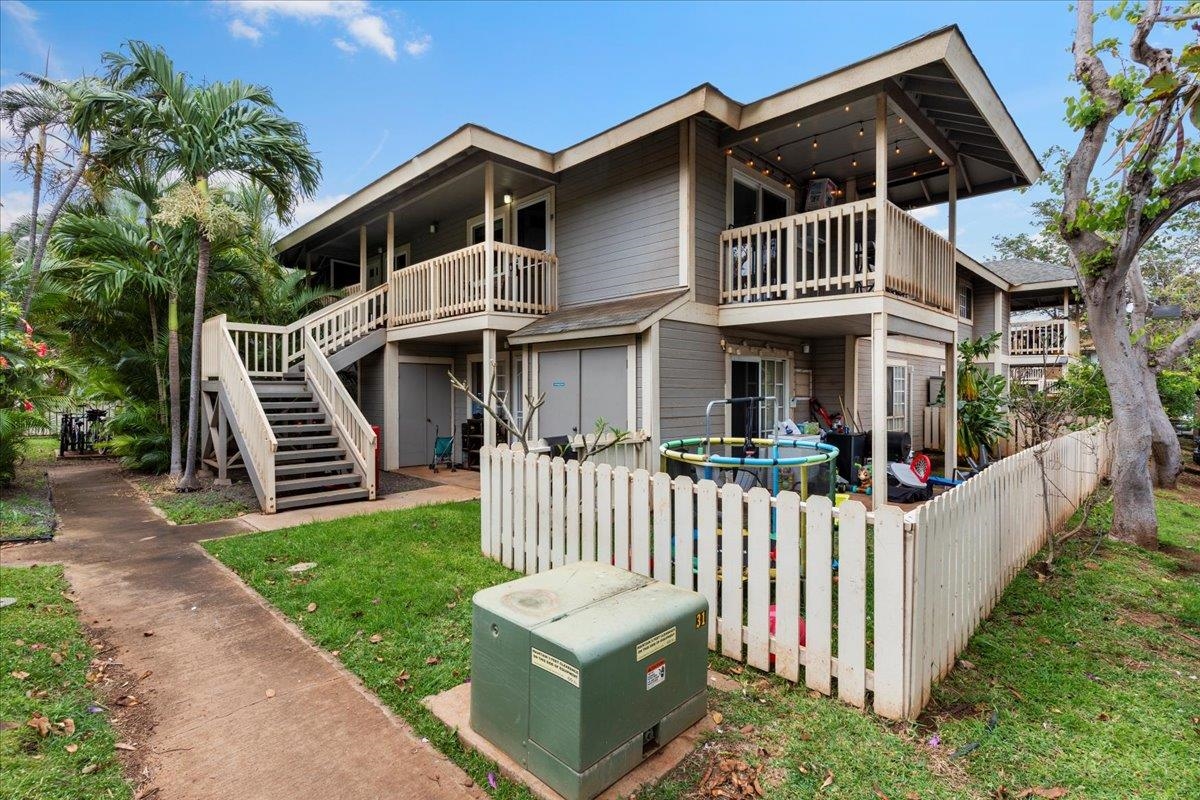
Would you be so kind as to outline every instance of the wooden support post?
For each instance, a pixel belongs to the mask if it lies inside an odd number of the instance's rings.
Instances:
[[[958,170],[955,164],[951,163],[948,167],[948,178],[949,182],[948,195],[948,238],[951,244],[956,246],[957,216],[957,196]]]
[[[484,392],[488,394],[482,398],[495,411],[495,403],[490,395],[496,370],[497,348],[497,333],[495,329],[484,329],[483,334],[483,348],[482,363]],[[496,443],[496,422],[492,415],[485,412],[483,416],[483,423],[484,445],[493,447]]]
[[[228,420],[218,396],[215,403],[215,411],[217,418],[217,423],[214,441],[215,454],[217,466],[217,475],[214,481],[214,486],[227,486],[231,484],[228,474],[228,439],[229,435]]]
[[[848,417],[845,422],[849,425],[855,425],[854,419],[848,415],[857,413],[857,345],[858,337],[854,335],[845,335],[844,340],[844,389],[843,400],[846,406],[845,411]]]
[[[381,270],[381,282],[385,284],[390,282],[392,270],[394,269],[395,259],[395,212],[389,211],[387,215],[387,224],[385,254],[386,261]]]
[[[957,462],[957,353],[958,337],[956,332],[951,343],[945,344],[945,364],[943,422],[943,448],[945,456],[945,477],[953,478]]]
[[[361,225],[359,229],[359,250],[360,272],[360,289],[365,290],[367,287],[367,280],[368,276],[367,269],[368,248],[367,241],[367,230],[366,225]]]
[[[384,412],[382,428],[383,444],[382,449],[383,469],[390,470],[398,468],[399,452],[399,424],[400,418],[399,395],[399,344],[395,342],[385,344],[383,355],[384,363]],[[448,380],[443,371],[437,379]]]
[[[489,160],[484,163],[484,246],[485,308],[488,313],[495,311],[495,283],[494,272],[495,268],[494,213],[495,190],[494,185],[494,163]],[[494,444],[493,438],[484,438],[488,444]],[[487,357],[485,353],[485,371],[487,368]],[[485,425],[489,417],[485,414]],[[494,349],[494,331],[492,331],[493,343]],[[485,342],[488,334],[485,330]]]
[[[881,293],[886,292],[886,281],[885,272],[888,253],[887,208],[888,152],[887,129],[888,107],[886,94],[880,92],[876,96],[875,145],[875,188],[876,210],[875,263],[875,291]]]
[[[872,313],[871,354],[871,414],[872,502],[873,508],[877,509],[887,504],[887,413],[888,387],[887,358],[888,344],[887,340],[888,316],[885,312]]]

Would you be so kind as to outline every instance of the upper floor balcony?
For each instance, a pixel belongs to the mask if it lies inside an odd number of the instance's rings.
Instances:
[[[955,292],[955,248],[950,242],[890,202],[884,201],[882,212],[886,234],[884,249],[880,251],[879,199],[871,198],[726,230],[720,234],[720,305],[725,306],[813,299],[827,299],[875,293],[904,298],[935,311],[953,313]]]
[[[491,264],[488,263],[488,246],[484,243],[475,244],[392,272],[389,281],[389,315],[391,327],[408,326],[477,314],[511,314],[539,316],[557,309],[557,258],[553,253],[499,242],[491,244]]]
[[[1009,355],[1015,360],[1025,363],[1034,364],[1045,358],[1053,364],[1065,358],[1077,357],[1080,353],[1080,331],[1077,321],[1066,319],[1048,319],[1019,322],[1014,322],[1009,328]]]

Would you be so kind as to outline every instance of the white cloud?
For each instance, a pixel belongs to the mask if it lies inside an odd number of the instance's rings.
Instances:
[[[41,57],[49,57],[49,47],[40,32],[37,25],[39,14],[30,6],[20,0],[4,0],[0,6],[6,16],[10,18],[20,33],[20,38],[28,51]],[[53,72],[57,73],[61,71],[55,61],[51,59],[50,65]]]
[[[322,195],[300,202],[293,213],[293,218],[289,227],[288,232],[297,228],[310,221],[350,196],[347,192],[333,195]]]
[[[259,34],[274,18],[295,20],[311,24],[331,21],[341,26],[344,35],[332,39],[334,45],[345,52],[354,52],[361,48],[369,49],[393,61],[397,60],[397,43],[386,18],[365,0],[229,0],[229,6],[254,23]],[[404,47],[410,55],[417,56],[428,50],[432,40],[427,36],[410,38]]]
[[[27,191],[20,190],[3,193],[0,197],[0,231],[6,231],[12,223],[21,217],[29,214],[32,206],[32,193]]]
[[[231,35],[235,38],[240,38],[248,40],[257,45],[262,37],[262,31],[250,25],[240,18],[235,18],[228,24],[228,29]]]
[[[412,57],[417,58],[425,54],[432,47],[432,37],[428,34],[423,34],[409,39],[404,44],[404,50]]]

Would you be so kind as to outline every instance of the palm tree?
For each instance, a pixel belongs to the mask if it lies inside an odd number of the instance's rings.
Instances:
[[[177,478],[182,474],[181,440],[182,418],[179,334],[179,298],[183,282],[190,274],[190,262],[196,248],[185,230],[168,228],[152,221],[154,201],[148,186],[143,186],[146,198],[136,199],[124,192],[115,193],[107,202],[106,213],[69,213],[62,218],[55,232],[54,245],[59,255],[68,260],[54,272],[70,272],[73,297],[94,307],[111,306],[130,293],[145,298],[151,326],[149,346],[156,376],[160,374],[159,359],[152,354],[158,340],[156,302],[165,298],[167,306],[167,353],[170,442],[170,473]]]
[[[127,43],[124,52],[109,52],[102,57],[114,90],[96,93],[82,119],[109,117],[117,123],[108,144],[115,161],[151,159],[181,176],[175,191],[163,197],[158,216],[167,223],[196,231],[198,248],[192,332],[186,460],[178,489],[191,491],[199,486],[196,478],[199,425],[200,345],[213,241],[239,227],[244,217],[231,210],[209,186],[212,179],[255,181],[269,193],[278,216],[286,220],[298,199],[314,194],[320,178],[320,166],[309,147],[301,125],[282,116],[268,88],[236,81],[195,84],[178,71],[162,49],[136,41]]]

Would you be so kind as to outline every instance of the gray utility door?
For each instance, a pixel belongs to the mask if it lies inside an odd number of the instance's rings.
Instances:
[[[446,373],[449,366],[440,364],[418,364],[400,363],[399,368],[399,466],[427,465],[432,459],[435,434],[443,436],[453,436],[451,408],[451,390]]]
[[[543,352],[539,354],[539,392],[545,393],[546,401],[539,411],[538,428],[541,437],[593,432],[597,419],[603,419],[612,426],[622,429],[629,428],[627,403],[628,381],[627,347],[620,346]]]

